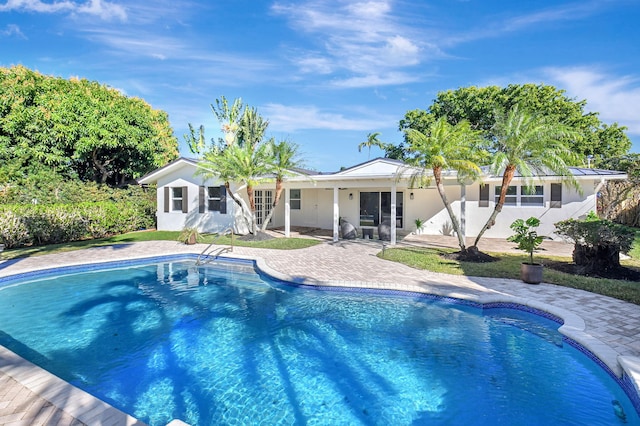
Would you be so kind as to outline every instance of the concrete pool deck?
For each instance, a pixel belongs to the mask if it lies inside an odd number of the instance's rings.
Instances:
[[[235,247],[231,256],[257,259],[260,267],[267,273],[283,279],[306,284],[395,289],[430,293],[485,303],[497,301],[521,303],[562,317],[565,321],[561,331],[594,353],[617,374],[621,374],[623,364],[627,373],[635,382],[637,391],[640,381],[640,308],[636,305],[592,293],[549,284],[529,285],[517,280],[446,275],[419,270],[376,257],[381,248],[380,242],[359,240],[334,243],[327,242],[305,249],[284,251],[280,250]],[[122,425],[142,423],[68,384],[0,346],[0,425],[30,425],[34,424],[57,425]],[[30,271],[57,267],[172,254],[200,253],[206,245],[186,246],[172,241],[153,241],[131,244],[122,244],[0,262],[0,285],[3,277]]]

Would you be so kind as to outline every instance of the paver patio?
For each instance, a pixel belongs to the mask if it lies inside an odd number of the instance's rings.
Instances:
[[[389,288],[425,292],[483,302],[515,300],[559,315],[565,319],[564,332],[593,351],[616,372],[621,372],[618,357],[634,370],[636,383],[640,383],[640,308],[636,305],[587,292],[548,284],[528,285],[516,280],[455,276],[418,270],[376,257],[382,244],[372,241],[341,241],[337,243],[325,243],[302,250],[278,250],[235,247],[233,255],[242,257],[259,258],[259,265],[269,273],[284,279],[312,284],[344,285],[356,287]],[[0,347],[0,425],[135,424],[134,419],[76,389]],[[94,262],[128,259],[178,253],[199,253],[206,245],[187,246],[169,241],[153,241],[131,244],[125,244],[0,262],[0,279],[5,276],[33,270]],[[422,244],[426,242],[410,238],[409,244]],[[567,250],[562,245],[552,250]]]

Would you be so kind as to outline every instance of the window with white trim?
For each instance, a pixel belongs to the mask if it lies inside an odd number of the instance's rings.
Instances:
[[[507,190],[506,196],[505,198],[504,205],[517,206],[518,190],[517,192],[518,186],[509,186]],[[499,200],[501,192],[501,186],[495,186],[495,203],[497,204]]]
[[[183,187],[172,187],[171,190],[171,199],[172,203],[171,203],[173,212],[174,211],[183,211],[183,201],[184,203],[183,194]]]
[[[544,207],[544,193],[542,184],[530,187],[522,186],[520,188],[521,192],[520,205],[525,206]]]
[[[299,189],[291,189],[290,192],[290,209],[293,210],[300,210],[301,208],[301,190]]]
[[[513,185],[508,187],[507,193],[505,197],[505,206],[537,207],[544,207],[544,186],[540,185],[536,185],[531,187],[523,186],[517,186]],[[502,186],[495,186],[495,203],[498,203]]]

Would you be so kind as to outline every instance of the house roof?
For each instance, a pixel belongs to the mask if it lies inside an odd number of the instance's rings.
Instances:
[[[626,172],[610,170],[574,167],[568,167],[569,170],[575,178],[588,177],[595,178],[599,177],[613,179],[626,179],[627,175]],[[562,176],[547,169],[548,170],[537,170],[535,176],[539,178],[542,177],[560,177]],[[489,178],[501,178],[502,174],[495,175],[490,173],[489,166],[483,166],[481,168],[485,176]],[[514,177],[523,177],[517,170]]]
[[[309,179],[316,181],[331,181],[369,179],[385,179],[402,177],[407,178],[413,174],[417,169],[400,160],[385,158],[376,158],[336,172],[326,173],[300,168],[291,169],[293,175],[285,179],[291,181],[301,181]],[[201,160],[181,157],[168,164],[138,179],[138,184],[151,184],[157,182],[159,178],[171,173],[185,166],[202,167]],[[626,173],[619,171],[574,167],[568,168],[576,179],[627,179]],[[502,175],[494,175],[490,173],[488,165],[481,167],[485,179],[500,179]],[[535,176],[539,178],[552,177],[562,177],[550,171],[540,170]],[[455,171],[448,170],[443,172],[443,179],[458,179]],[[514,177],[523,177],[518,172]]]
[[[164,166],[153,171],[137,179],[138,183],[142,185],[155,183],[160,178],[165,175],[169,174],[187,165],[198,167],[199,160],[184,157],[180,157]]]

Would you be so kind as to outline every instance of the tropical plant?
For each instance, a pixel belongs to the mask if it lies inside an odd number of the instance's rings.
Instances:
[[[540,224],[540,220],[535,217],[529,217],[526,221],[522,219],[517,219],[509,226],[515,233],[515,234],[507,238],[508,241],[516,243],[518,249],[522,250],[529,254],[529,264],[533,265],[533,253],[540,245],[544,239],[544,237],[538,235],[536,229]]]
[[[425,221],[424,220],[420,218],[416,218],[414,221],[414,222],[416,229],[416,233],[419,233],[422,229],[425,223]]]
[[[443,170],[454,170],[460,175],[464,175],[474,179],[480,176],[481,171],[477,163],[483,157],[482,140],[479,134],[471,129],[468,122],[463,121],[455,125],[450,125],[444,117],[430,123],[424,130],[409,128],[405,130],[406,139],[408,150],[412,155],[409,164],[413,167],[410,182],[411,187],[428,186],[433,178],[439,194],[451,220],[453,228],[457,235],[461,253],[467,252],[464,237],[460,231],[459,221],[455,214],[447,197],[442,177]]]
[[[368,157],[370,157],[371,146],[375,146],[384,150],[387,144],[379,140],[379,132],[368,133],[366,141],[362,142],[358,145],[358,151],[361,152],[364,147],[368,147]]]
[[[275,182],[276,186],[275,195],[271,208],[262,225],[262,231],[265,231],[268,224],[269,223],[278,204],[283,190],[283,181],[286,176],[290,174],[292,169],[299,167],[303,164],[299,158],[298,146],[285,140],[276,143],[273,138],[269,140],[271,159],[271,171],[275,176]]]
[[[553,122],[542,116],[538,116],[520,108],[516,105],[505,114],[497,113],[493,131],[495,138],[495,148],[490,169],[494,175],[502,174],[501,191],[493,212],[475,239],[475,248],[488,228],[494,225],[497,215],[502,211],[509,186],[516,172],[520,174],[528,188],[533,187],[533,178],[536,173],[542,173],[551,172],[564,178],[566,183],[571,184],[576,190],[580,191],[579,185],[567,165],[577,160],[575,153],[569,148],[565,141],[569,138],[579,136],[570,128],[557,122]]]
[[[178,241],[187,244],[195,244],[200,238],[200,233],[196,227],[185,227],[181,232],[178,237]]]

